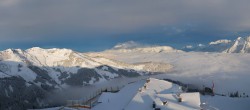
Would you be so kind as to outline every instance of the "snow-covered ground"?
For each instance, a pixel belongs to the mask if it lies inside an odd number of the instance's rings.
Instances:
[[[144,80],[140,80],[129,84],[116,93],[112,93],[106,92],[102,93],[98,100],[98,104],[91,109],[92,110],[150,110],[154,109],[152,105],[154,101],[156,105],[155,108],[161,108],[161,110],[171,110],[169,109],[178,110],[187,110],[200,109],[200,94],[196,92],[192,93],[184,93],[181,88],[181,87],[175,84],[163,80],[153,79],[155,78],[150,78],[148,83],[144,78]],[[180,94],[181,99],[182,97],[182,102],[178,102],[178,98],[177,94]],[[55,108],[43,109],[46,110],[53,110],[60,109],[57,107]],[[168,101],[166,105],[162,105],[164,101]],[[64,109],[71,109],[66,107],[65,107]],[[143,87],[146,86],[146,88]]]
[[[95,110],[151,110],[153,109],[152,105],[155,100],[156,106],[156,108],[160,108],[163,110],[174,109],[178,110],[181,109],[185,110],[190,109],[200,109],[200,97],[199,93],[182,93],[181,87],[175,84],[162,80],[155,79],[150,77],[149,82],[145,82],[145,80],[142,80],[128,85],[120,91],[117,93],[103,93],[98,100],[99,104],[92,109]],[[181,93],[181,96],[183,100],[182,102],[178,102],[177,95],[175,94]],[[162,104],[163,101],[167,101],[169,102],[165,105]],[[146,86],[146,88],[143,87]]]
[[[209,96],[202,96],[201,94],[201,100],[202,102],[201,107],[205,108],[205,110],[249,110],[250,108],[250,99],[248,98],[235,98],[220,96],[213,96],[215,97]]]
[[[146,84],[146,80],[140,80],[129,84],[122,89],[117,93],[104,93],[100,96],[98,100],[98,104],[91,109],[94,110],[152,110],[152,102],[155,101],[157,107],[161,108],[161,110],[192,110],[196,109],[213,110],[248,110],[250,107],[249,103],[250,99],[248,98],[233,98],[222,96],[211,96],[207,95],[203,96],[196,92],[192,93],[183,93],[179,86],[166,81],[150,78],[150,82]],[[78,108],[77,109],[65,107],[56,107],[54,108],[42,109],[45,110],[56,110],[60,109],[65,110],[86,110],[88,109]],[[182,103],[177,101],[176,93],[181,93]],[[162,104],[162,101],[167,101],[167,104],[165,105]],[[144,89],[144,85],[146,85],[146,89]],[[142,90],[141,92],[138,90]]]
[[[127,106],[125,109],[126,110],[151,110],[153,109],[152,104],[153,106],[153,102],[155,102],[156,106],[155,108],[161,108],[161,110],[167,110],[171,109],[178,110],[184,109],[182,110],[200,109],[200,97],[199,93],[182,93],[181,87],[175,84],[165,81],[152,78],[150,78],[150,82],[149,83],[145,83],[146,87],[147,88],[142,87],[141,90],[141,92],[139,91],[132,100]],[[181,97],[183,101],[182,102],[178,102],[178,98],[177,94],[181,94],[180,97]],[[163,105],[164,100],[165,101],[167,101],[167,105]]]
[[[34,48],[23,51],[17,49],[13,50],[9,49],[1,52],[1,66],[0,77],[3,78],[13,76],[21,76],[27,81],[33,81],[39,75],[29,69],[28,65],[32,64],[40,67],[48,72],[49,77],[56,81],[57,84],[61,84],[58,78],[62,73],[56,69],[61,69],[61,72],[65,71],[74,73],[80,67],[87,67],[89,68],[102,66],[94,70],[100,75],[104,75],[110,77],[106,80],[102,80],[103,78],[96,82],[92,77],[89,82],[90,86],[70,90],[70,87],[64,90],[65,94],[71,93],[76,96],[72,98],[84,98],[94,94],[99,89],[111,87],[120,87],[126,85],[131,80],[138,81],[148,76],[140,71],[149,71],[154,73],[161,72],[162,74],[154,75],[150,77],[161,79],[170,79],[180,81],[186,84],[191,84],[199,88],[205,87],[211,87],[213,82],[215,86],[214,89],[215,93],[227,95],[232,92],[236,92],[250,96],[250,89],[249,87],[250,83],[249,79],[250,75],[250,71],[249,67],[250,63],[250,54],[236,53],[217,53],[195,52],[178,52],[174,50],[170,52],[163,51],[160,49],[154,52],[154,48],[147,48],[147,51],[117,51],[115,50],[96,53],[80,53],[65,49],[46,49]],[[248,110],[250,103],[249,98],[233,98],[217,96],[211,97],[201,96],[202,106],[208,109],[224,109],[228,110],[238,108]],[[134,90],[139,89],[129,84],[117,94],[124,93],[121,91],[128,89],[130,93],[129,94],[125,91],[127,98],[117,96],[117,99],[122,99],[123,103],[107,101],[120,107],[125,107],[125,103],[129,104],[136,93]],[[131,69],[137,70],[140,75],[146,75],[131,78],[121,77],[113,79],[113,78],[119,76],[111,73],[111,71],[107,72],[109,66],[113,67],[114,72],[120,69],[128,70]],[[9,93],[16,91],[15,86],[6,86],[5,92],[6,96],[10,96]],[[142,87],[139,83],[138,87]],[[62,92],[60,96],[64,96]],[[48,68],[50,67],[56,67],[54,68]],[[97,107],[102,104],[95,106]],[[55,95],[56,99],[57,95]]]
[[[149,62],[151,61],[167,63],[173,65],[173,70],[164,74],[157,75],[152,77],[162,79],[166,78],[180,81],[187,84],[191,84],[197,87],[202,88],[203,86],[212,87],[212,81],[215,85],[214,91],[216,93],[228,95],[229,93],[238,91],[241,94],[246,93],[244,94],[250,95],[250,89],[249,87],[250,83],[249,79],[250,75],[250,71],[249,67],[250,63],[250,54],[245,54],[237,53],[233,54],[223,53],[217,53],[195,52],[181,52],[159,53],[154,53],[150,52],[146,53],[136,52],[118,52],[114,51],[112,52],[92,53],[88,55],[95,56],[96,53],[97,55],[120,61],[128,63]],[[250,102],[249,98],[234,98],[218,96],[212,97],[201,96],[201,102],[206,104],[202,106],[204,106],[211,110],[233,110],[237,109],[246,110],[250,109]]]
[[[130,102],[133,97],[134,97],[138,90],[138,88],[140,88],[145,82],[146,81],[142,80],[135,83],[132,83],[123,88],[122,90],[117,93],[116,93],[112,95],[109,94],[110,97],[107,97],[106,100],[101,100],[104,101],[93,108],[91,109],[94,110],[121,110],[125,108]],[[103,94],[106,95],[108,94]]]

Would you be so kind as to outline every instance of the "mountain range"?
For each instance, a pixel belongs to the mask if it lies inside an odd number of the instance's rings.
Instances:
[[[102,52],[86,53],[77,52],[69,49],[57,49],[59,48],[46,49],[35,47],[26,50],[16,49],[8,49],[0,52],[0,88],[4,88],[0,90],[0,109],[12,109],[19,110],[17,109],[36,108],[50,106],[46,97],[55,91],[62,91],[70,87],[81,87],[94,84],[95,83],[110,80],[115,78],[130,77],[135,77],[154,74],[165,73],[171,71],[174,66],[167,63],[149,61],[149,62],[126,63],[105,57],[105,55],[111,55],[114,53],[120,53],[116,55],[124,53],[134,53],[132,54],[141,53],[139,54],[148,53],[152,54],[163,53],[182,53],[186,51],[211,52],[236,53],[250,53],[250,37],[246,37],[244,38],[240,37],[233,41],[224,39],[211,42],[207,45],[187,46],[182,50],[175,49],[169,46],[150,46],[138,44],[134,42],[130,42],[118,44],[114,48]]]
[[[120,43],[116,45],[111,49],[104,51],[107,52],[129,52],[133,53],[138,52],[146,53],[150,52],[157,53],[164,52],[162,53],[175,52],[208,52],[227,53],[250,53],[250,36],[248,37],[238,37],[237,39],[233,40],[223,39],[215,41],[213,41],[207,44],[189,45],[186,46],[180,49],[176,49],[172,47],[168,46],[148,45],[143,44],[132,41],[129,41],[124,43]]]
[[[248,37],[239,37],[236,39],[232,41],[233,40],[229,40],[225,39],[219,40],[212,42],[208,43],[210,44],[204,45],[199,45],[195,46],[189,45],[184,47],[183,50],[186,51],[190,51],[207,52],[215,52],[232,53],[250,53],[250,36]]]

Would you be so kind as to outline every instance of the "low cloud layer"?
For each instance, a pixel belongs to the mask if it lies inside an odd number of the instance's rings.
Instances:
[[[144,39],[154,36],[156,39],[162,39],[173,36],[186,37],[181,39],[194,39],[198,37],[191,37],[196,36],[205,37],[214,36],[217,37],[224,37],[231,34],[236,35],[243,33],[249,32],[250,26],[249,0],[184,0],[159,0],[155,1],[151,0],[128,0],[124,1],[110,0],[103,1],[99,0],[92,0],[88,1],[76,0],[72,1],[64,0],[24,0],[0,0],[0,43],[5,44],[4,46],[11,46],[10,43],[21,43],[35,44],[38,42],[42,42],[42,44],[51,46],[52,44],[56,46],[62,42],[70,41],[71,44],[76,41],[79,46],[81,44],[78,40],[82,40],[82,44],[104,37],[107,43],[112,42],[112,44],[116,44],[120,39],[133,40],[140,39],[142,35]],[[112,37],[116,37],[114,42]]]

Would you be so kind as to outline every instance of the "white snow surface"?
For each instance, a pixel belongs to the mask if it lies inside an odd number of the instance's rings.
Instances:
[[[126,110],[152,110],[152,105],[154,101],[156,104],[156,108],[161,108],[161,110],[189,110],[200,109],[200,97],[199,93],[182,93],[180,86],[173,84],[169,82],[152,78],[150,78],[150,82],[149,83],[145,83],[146,87],[146,90],[144,87],[140,88],[143,91],[137,93],[135,96],[125,109]],[[182,102],[178,102],[177,95],[175,95],[179,93],[181,93],[181,96],[183,100]],[[166,101],[169,102],[165,105],[163,105],[162,101]]]
[[[177,110],[184,109],[182,110],[200,109],[200,97],[199,93],[183,93],[179,86],[166,81],[150,78],[150,82],[148,83],[142,80],[128,85],[122,89],[117,93],[103,93],[98,100],[99,104],[93,107],[93,110],[152,110],[152,105],[153,101],[155,101],[157,106],[155,107],[159,107],[163,110],[175,109]],[[176,93],[182,93],[181,97],[183,98],[183,102],[178,102],[177,99]],[[169,101],[167,105],[162,105],[162,101],[167,101],[165,100]],[[147,89],[144,89],[144,85],[146,85]],[[138,91],[140,89],[143,91]]]
[[[103,102],[97,105],[93,108],[91,109],[94,110],[121,110],[127,106],[127,104],[129,104],[131,100],[135,95],[136,94],[139,87],[144,86],[142,85],[146,82],[143,80],[139,81],[138,82],[129,84],[119,91],[119,92],[112,95],[110,94],[103,94],[104,96],[101,96],[102,97],[109,98],[107,99],[102,99]],[[106,95],[108,95],[110,96],[105,96]]]

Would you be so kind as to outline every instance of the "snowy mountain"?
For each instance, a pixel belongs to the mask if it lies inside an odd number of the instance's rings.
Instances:
[[[231,47],[224,51],[224,52],[229,53],[250,53],[250,36],[245,38],[239,37],[237,38]]]
[[[20,109],[33,108],[45,106],[49,106],[48,104],[49,100],[45,100],[46,96],[50,94],[53,90],[61,90],[66,89],[69,87],[79,87],[120,77],[135,77],[150,74],[170,71],[173,65],[163,63],[153,62],[142,62],[138,64],[131,64],[117,61],[113,60],[103,57],[92,57],[85,54],[81,53],[68,49],[59,49],[55,48],[51,49],[43,49],[38,47],[34,47],[26,50],[16,49],[8,49],[0,52],[0,88],[6,88],[0,90],[0,109]]]
[[[207,52],[215,52],[232,53],[250,53],[250,36],[248,37],[244,37],[246,38],[240,37],[239,37],[235,40],[233,41],[225,39],[215,41],[203,46],[193,46],[189,45],[184,47],[183,50],[186,51],[190,51]]]

